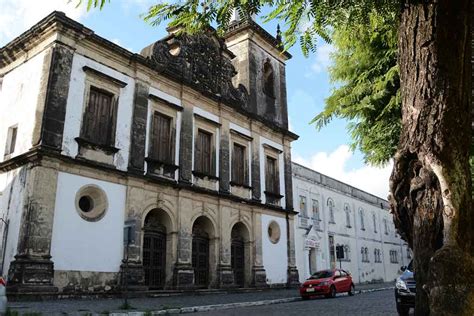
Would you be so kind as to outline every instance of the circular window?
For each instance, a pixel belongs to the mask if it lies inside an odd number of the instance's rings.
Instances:
[[[107,198],[105,193],[102,189],[97,186],[93,185],[83,186],[77,193],[76,196],[76,208],[80,216],[84,219],[90,221],[97,221],[101,219],[105,214],[108,207],[108,203]]]
[[[268,236],[271,242],[274,244],[278,243],[280,239],[281,234],[280,227],[275,221],[271,221],[268,227]]]

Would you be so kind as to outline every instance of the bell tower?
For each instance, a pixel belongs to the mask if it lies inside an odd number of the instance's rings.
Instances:
[[[271,35],[254,21],[253,18],[245,19],[241,19],[236,11],[227,33],[224,36],[226,43],[228,49],[233,52],[236,56],[233,60],[233,64],[238,74],[233,79],[234,86],[241,84],[245,86],[249,93],[248,110],[281,128],[288,129],[288,121],[285,67],[286,61],[290,59],[291,55],[287,52],[283,52],[279,28],[276,36]]]

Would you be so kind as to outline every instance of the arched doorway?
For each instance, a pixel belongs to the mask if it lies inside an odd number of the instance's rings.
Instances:
[[[245,287],[246,271],[246,265],[248,253],[246,257],[246,242],[248,242],[249,236],[247,229],[243,223],[238,223],[233,226],[231,233],[231,266],[233,271],[234,277],[234,282],[236,286],[241,287]]]
[[[210,240],[214,233],[213,226],[209,219],[203,216],[197,218],[193,225],[192,232],[192,264],[194,271],[194,284],[196,288],[209,288],[210,278]]]
[[[170,227],[170,221],[168,216],[164,211],[156,209],[149,212],[145,218],[143,230],[144,230],[143,245],[142,251],[143,265],[145,277],[145,284],[151,289],[161,289],[165,287],[166,281],[166,270],[167,238],[167,226]]]

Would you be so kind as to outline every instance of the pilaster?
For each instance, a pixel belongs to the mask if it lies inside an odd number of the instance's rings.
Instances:
[[[149,88],[148,84],[137,80],[136,82],[134,95],[132,121],[130,153],[129,166],[129,170],[143,175],[144,169],[144,159],[146,156],[146,131],[148,107],[148,98]]]
[[[58,291],[53,285],[54,273],[54,265],[50,254],[56,194],[57,180],[58,173],[56,164],[45,162],[43,166],[34,166],[28,171],[26,189],[24,208],[21,222],[17,254],[14,261],[10,265],[8,286],[10,291],[21,292],[27,291],[46,292]]]

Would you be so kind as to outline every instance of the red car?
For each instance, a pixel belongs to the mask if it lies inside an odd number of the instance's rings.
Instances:
[[[318,295],[322,295],[333,298],[338,293],[346,292],[351,296],[355,294],[355,288],[350,274],[346,271],[338,269],[331,270],[325,270],[316,272],[306,281],[302,284],[299,290],[302,299],[308,299],[312,296]]]

